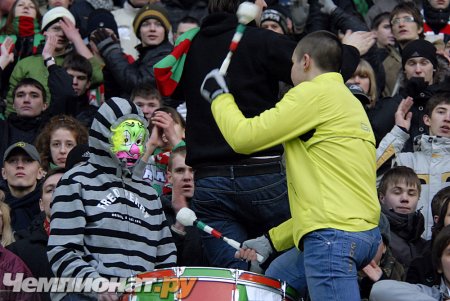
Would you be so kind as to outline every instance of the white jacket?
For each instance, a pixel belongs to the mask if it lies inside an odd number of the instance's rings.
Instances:
[[[111,11],[112,15],[113,14],[118,27],[118,31],[121,45],[124,53],[131,55],[136,59],[138,58],[138,53],[135,48],[140,42],[136,36],[134,32],[133,25],[133,21],[136,15],[140,8],[135,8],[131,6],[128,2],[124,2],[123,8]]]
[[[418,209],[422,208],[422,213],[425,218],[425,230],[422,236],[427,240],[431,239],[431,229],[433,225],[433,218],[431,210],[431,202],[434,195],[440,190],[445,187],[450,186],[450,138],[425,135],[420,135],[415,138],[415,151],[406,153],[401,152],[405,143],[409,138],[409,134],[405,132],[397,126],[395,126],[381,141],[377,150],[377,166],[381,166],[385,162],[394,154],[396,157],[393,164],[412,168],[416,173],[421,181],[421,194],[418,205]]]

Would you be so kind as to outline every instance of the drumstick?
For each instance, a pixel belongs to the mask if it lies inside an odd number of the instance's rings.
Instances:
[[[224,241],[232,247],[238,250],[241,248],[241,243],[238,242],[230,238],[225,237],[220,232],[213,228],[198,220],[195,214],[191,209],[185,207],[180,210],[176,216],[177,221],[178,221],[185,226],[193,226],[193,225],[211,235]],[[264,257],[257,253],[257,260],[259,263],[263,263]]]
[[[220,68],[219,72],[225,76],[231,60],[231,58],[239,43],[246,28],[246,24],[255,19],[259,12],[259,8],[256,4],[249,2],[244,2],[239,5],[236,15],[237,13],[239,24],[236,29],[229,47],[229,51]]]

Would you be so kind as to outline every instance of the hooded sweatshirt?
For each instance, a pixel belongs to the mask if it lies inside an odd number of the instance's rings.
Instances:
[[[139,160],[132,171],[111,152],[111,128],[128,119],[138,120],[147,126],[142,113],[135,105],[124,99],[112,98],[103,104],[95,116],[90,130],[89,143],[90,157],[87,162],[73,168],[62,177],[53,195],[50,238],[48,244],[48,257],[54,273],[56,277],[96,278],[127,277],[158,268],[166,268],[176,265],[176,250],[160,202],[154,189],[141,179],[145,164]],[[59,300],[63,295],[53,296],[53,300]]]

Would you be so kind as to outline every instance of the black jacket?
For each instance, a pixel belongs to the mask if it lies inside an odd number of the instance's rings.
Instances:
[[[433,34],[438,34],[442,31],[444,38],[444,43],[447,43],[450,39],[450,27],[449,23],[450,17],[450,5],[445,9],[439,10],[434,8],[430,5],[429,1],[423,1],[424,26],[428,27],[435,33]]]
[[[424,218],[420,210],[410,214],[400,214],[382,207],[382,212],[385,214],[389,221],[391,233],[390,247],[393,255],[404,267],[406,271],[413,259],[421,255],[426,246],[426,241],[421,236],[424,230]]]
[[[48,68],[49,73],[48,84],[51,95],[50,107],[48,108],[49,114],[53,116],[59,114],[63,114],[72,116],[75,118],[88,128],[90,127],[94,116],[98,108],[89,104],[89,99],[87,94],[79,96],[76,94],[72,86],[72,78],[63,67],[54,64]]]
[[[143,47],[139,44],[136,48],[139,53],[139,57],[134,63],[130,64],[122,52],[119,44],[113,45],[102,51],[102,56],[104,59],[108,68],[121,88],[127,95],[128,99],[134,87],[144,84],[150,84],[155,85],[153,66],[172,51],[173,47],[167,40],[158,45],[154,46]]]
[[[48,236],[43,226],[45,217],[44,212],[41,212],[33,221],[29,228],[15,233],[16,239],[17,241],[6,247],[11,251],[21,258],[36,278],[41,277],[51,278],[53,275],[47,256],[47,248]],[[49,293],[40,293],[41,300],[50,300],[50,296]]]
[[[194,38],[186,59],[182,77],[174,98],[180,97],[186,100],[188,114],[187,119],[186,137],[187,153],[186,163],[195,168],[204,165],[229,164],[248,158],[248,156],[235,153],[227,143],[221,134],[212,116],[209,103],[204,100],[200,93],[200,87],[206,74],[215,68],[220,68],[222,62],[226,56],[237,25],[237,19],[234,14],[224,13],[213,13],[205,18],[200,31]],[[278,100],[278,81],[290,83],[291,58],[296,43],[287,37],[270,31],[248,25],[241,41],[232,58],[228,71],[229,88],[244,115],[248,117],[253,117],[268,109],[273,107]],[[282,147],[278,146],[253,155],[280,155],[283,151]]]
[[[193,226],[189,226],[185,228],[186,235],[183,236],[171,230],[173,240],[177,249],[177,266],[209,266],[209,264],[206,255],[203,251],[203,247],[200,230]],[[160,199],[163,207],[164,213],[166,217],[168,225],[171,226],[176,223],[176,218],[171,203],[171,195],[161,195]]]

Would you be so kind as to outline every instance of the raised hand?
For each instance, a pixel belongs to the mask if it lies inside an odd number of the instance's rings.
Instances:
[[[42,56],[44,60],[55,55],[55,51],[58,41],[58,35],[54,32],[48,31],[44,33],[46,40],[42,53]]]
[[[414,102],[413,103],[413,98],[408,96],[408,97],[402,100],[399,105],[395,114],[395,123],[396,125],[404,128],[409,131],[411,125],[412,113],[413,112],[409,112]]]
[[[206,75],[200,89],[201,94],[207,101],[211,103],[215,98],[221,94],[226,93],[230,93],[224,77],[219,71],[219,69],[214,69]]]
[[[376,40],[376,37],[374,33],[366,31],[362,31],[352,32],[351,30],[347,30],[345,34],[346,35],[341,36],[342,43],[348,45],[352,46],[358,49],[360,56],[366,54],[369,49],[373,46]]]
[[[173,147],[179,143],[183,138],[175,129],[175,123],[172,117],[169,113],[162,111],[155,111],[151,119],[153,125],[163,130],[163,135],[162,139],[165,140]]]
[[[6,37],[0,48],[0,68],[4,70],[8,64],[14,61],[14,53],[12,52],[12,48],[14,44],[12,39],[10,37]]]
[[[332,0],[320,0],[318,1],[321,6],[321,9],[320,9],[322,13],[330,15],[337,7]]]

